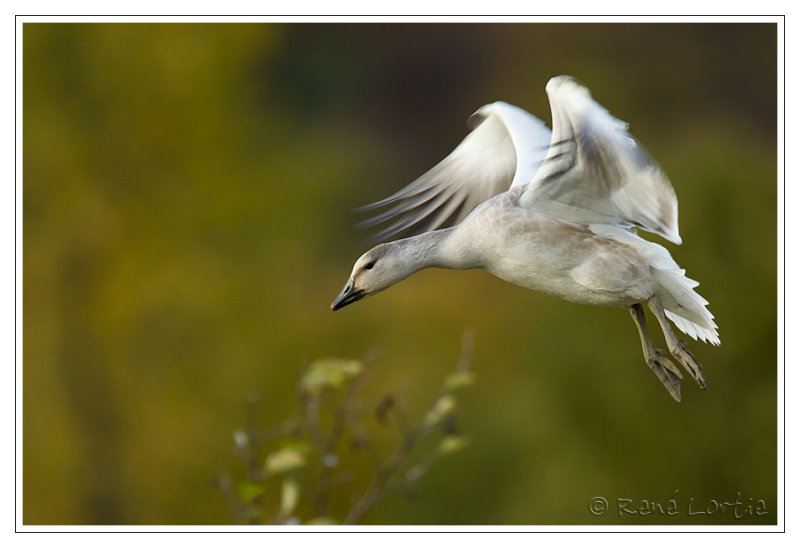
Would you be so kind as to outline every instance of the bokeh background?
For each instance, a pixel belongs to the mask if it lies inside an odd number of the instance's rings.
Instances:
[[[24,267],[23,514],[25,524],[232,524],[230,506],[213,484],[220,471],[234,466],[231,433],[244,422],[244,402],[250,392],[260,393],[260,421],[276,424],[298,410],[294,387],[305,364],[324,356],[358,357],[380,348],[367,392],[375,397],[392,392],[413,415],[426,407],[458,359],[461,333],[474,328],[476,384],[461,396],[460,423],[472,445],[429,471],[415,500],[391,496],[368,514],[366,524],[767,524],[777,522],[777,326],[776,25],[759,24],[25,24],[23,28]],[[551,122],[544,84],[558,73],[580,77],[600,103],[624,120],[669,174],[679,197],[682,247],[661,241],[700,286],[720,324],[721,348],[689,342],[706,372],[709,388],[703,393],[687,378],[681,405],[672,401],[642,360],[637,333],[626,311],[576,306],[507,284],[483,272],[425,271],[381,294],[334,314],[328,309],[368,236],[349,227],[362,218],[351,210],[399,189],[441,159],[466,133],[465,120],[478,106],[502,98]],[[594,496],[678,503],[678,516],[593,516],[587,507]],[[687,516],[687,502],[735,501],[737,494],[766,504],[764,517]]]

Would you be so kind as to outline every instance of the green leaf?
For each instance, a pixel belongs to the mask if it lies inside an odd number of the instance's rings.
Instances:
[[[445,388],[452,390],[456,390],[471,385],[475,382],[475,376],[472,372],[466,371],[457,371],[447,376],[444,383]]]
[[[305,524],[308,525],[339,525],[339,522],[333,518],[328,516],[320,516],[312,519]]]
[[[234,442],[237,448],[242,449],[249,445],[249,439],[246,432],[241,429],[236,429],[233,434]]]
[[[300,492],[300,487],[298,483],[295,479],[287,477],[283,479],[281,494],[280,512],[285,515],[290,515],[296,507],[299,500]]]
[[[251,482],[244,482],[237,485],[236,494],[238,499],[243,502],[249,503],[264,493],[264,489],[262,485]]]
[[[428,427],[436,425],[448,414],[452,413],[456,406],[456,400],[453,396],[447,395],[439,397],[439,398],[423,420],[423,424]]]
[[[450,435],[442,438],[438,446],[438,452],[442,455],[448,455],[461,450],[469,445],[469,439],[464,436],[454,436]]]
[[[343,387],[347,381],[359,375],[363,370],[363,363],[358,360],[354,360],[331,358],[326,358],[312,363],[308,370],[301,380],[301,387],[304,392],[314,394],[318,394],[323,390],[327,388],[338,389]]]
[[[295,445],[282,448],[274,452],[267,456],[265,464],[265,469],[268,474],[279,474],[284,473],[304,467],[306,463],[306,457],[305,453],[300,446]]]

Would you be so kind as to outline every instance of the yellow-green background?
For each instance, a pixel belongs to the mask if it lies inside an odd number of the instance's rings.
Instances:
[[[279,422],[297,410],[294,387],[304,364],[321,356],[357,357],[380,348],[367,394],[394,393],[412,415],[422,411],[458,358],[460,333],[474,327],[476,385],[462,393],[460,423],[473,443],[437,465],[422,479],[419,498],[390,497],[366,517],[369,524],[526,524],[775,523],[777,518],[776,26],[772,24],[513,24],[505,25],[119,24],[28,24],[23,25],[23,236],[24,240],[23,507],[25,524],[230,524],[231,510],[212,482],[222,469],[235,467],[230,433],[244,422],[243,402],[252,390],[261,393],[260,417],[264,424]],[[679,198],[682,247],[664,243],[711,303],[723,340],[721,348],[689,342],[706,371],[707,392],[685,379],[683,404],[673,402],[644,363],[634,325],[625,311],[577,306],[507,284],[483,272],[425,271],[372,298],[333,314],[328,308],[365,245],[351,208],[386,196],[428,169],[464,137],[466,117],[483,104],[502,98],[551,121],[544,84],[558,73],[578,76],[609,111],[623,119],[670,175]],[[593,496],[665,502],[677,496],[680,515],[656,518],[593,517],[587,507]],[[737,496],[765,500],[769,514],[756,518],[686,516],[687,501],[733,501]]]

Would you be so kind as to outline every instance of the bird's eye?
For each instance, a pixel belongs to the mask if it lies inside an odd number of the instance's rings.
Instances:
[[[364,266],[365,270],[371,270],[374,266],[375,263],[373,262],[369,262]]]

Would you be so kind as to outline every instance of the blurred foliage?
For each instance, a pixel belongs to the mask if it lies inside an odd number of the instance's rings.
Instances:
[[[475,376],[470,372],[472,349],[472,333],[466,332],[463,338],[462,357],[455,372],[448,376],[430,408],[417,423],[410,422],[402,404],[391,394],[385,395],[374,405],[364,398],[363,389],[368,377],[368,361],[327,358],[311,363],[299,382],[298,394],[301,410],[300,414],[268,429],[259,428],[256,396],[252,393],[247,406],[247,427],[234,432],[235,453],[243,465],[244,473],[235,475],[227,470],[219,476],[219,486],[232,505],[236,521],[245,524],[304,524],[315,525],[358,524],[374,506],[390,494],[401,492],[413,499],[418,495],[420,480],[437,460],[459,451],[469,443],[458,427],[455,390],[471,384]],[[387,444],[385,431],[390,429],[390,437],[399,439],[385,456],[380,449]],[[262,463],[262,451],[271,448]]]
[[[388,498],[366,516],[364,524],[642,524],[775,523],[777,514],[777,33],[773,24],[25,24],[23,28],[23,426],[23,518],[25,524],[225,524],[232,517],[212,481],[229,460],[230,426],[239,420],[241,400],[254,389],[261,393],[263,424],[276,424],[292,413],[297,373],[316,356],[354,356],[379,346],[387,358],[374,367],[369,390],[397,395],[411,416],[423,416],[454,356],[451,342],[469,325],[477,332],[474,365],[482,389],[467,392],[459,405],[473,446],[421,481],[427,495],[410,504],[401,497]],[[683,404],[673,403],[643,362],[635,328],[624,311],[576,306],[501,282],[482,272],[425,271],[379,295],[334,314],[328,307],[364,246],[350,210],[396,191],[442,158],[466,132],[464,121],[480,105],[502,98],[550,121],[544,84],[556,74],[576,75],[611,113],[631,123],[631,130],[667,171],[679,196],[682,247],[665,244],[700,287],[721,327],[721,348],[689,342],[709,381],[706,393],[685,383]],[[680,497],[680,515],[593,516],[588,504],[595,497],[659,500]],[[732,515],[687,516],[685,501],[732,500],[738,495],[765,500],[767,515],[736,520]],[[283,486],[286,507],[303,490]]]

